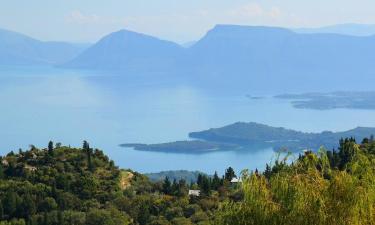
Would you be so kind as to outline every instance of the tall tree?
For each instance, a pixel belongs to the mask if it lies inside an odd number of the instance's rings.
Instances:
[[[0,158],[0,180],[4,178],[4,169],[1,161],[2,161]]]
[[[230,168],[226,169],[225,174],[225,180],[230,181],[234,178],[236,177],[236,175],[234,169],[232,167],[228,167]]]
[[[216,171],[215,171],[212,181],[212,187],[214,190],[218,190],[218,189],[221,185],[221,180],[218,175]]]
[[[86,153],[87,157],[87,164],[88,168],[92,173],[94,169],[92,162],[92,149],[90,147],[88,142],[86,141],[84,141],[83,144],[83,149]]]
[[[48,146],[48,153],[51,157],[53,155],[54,145],[52,141],[49,141]]]
[[[166,194],[171,194],[171,183],[168,177],[167,176],[164,180],[163,185],[163,193]]]

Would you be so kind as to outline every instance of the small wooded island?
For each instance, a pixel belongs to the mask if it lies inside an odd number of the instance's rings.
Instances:
[[[219,128],[213,128],[208,130],[197,132],[193,132],[189,133],[189,137],[197,140],[184,141],[156,144],[122,144],[121,147],[131,147],[137,150],[146,151],[168,152],[179,153],[189,153],[193,154],[206,153],[214,151],[249,151],[253,149],[272,148],[275,150],[286,149],[290,151],[296,152],[307,149],[316,150],[323,146],[327,149],[332,149],[338,147],[337,140],[347,137],[352,137],[359,140],[375,134],[375,128],[365,127],[358,127],[347,131],[337,132],[326,131],[319,133],[310,133],[292,130],[280,127],[274,127],[262,124],[252,122],[246,123],[242,122],[238,122],[231,125]]]

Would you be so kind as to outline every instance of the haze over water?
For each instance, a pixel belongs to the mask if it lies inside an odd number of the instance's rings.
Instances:
[[[226,125],[239,121],[264,123],[273,126],[280,126],[303,131],[316,132],[325,130],[340,131],[360,126],[375,126],[375,111],[365,110],[349,110],[345,109],[321,111],[293,108],[288,101],[274,99],[270,97],[284,92],[275,88],[271,91],[249,85],[224,90],[225,86],[213,86],[209,88],[204,84],[175,75],[160,74],[156,77],[152,74],[132,74],[128,75],[60,69],[49,67],[0,67],[1,132],[0,153],[5,154],[11,150],[26,149],[30,143],[40,147],[46,146],[49,140],[73,146],[81,146],[83,140],[88,140],[92,147],[103,149],[121,168],[129,168],[141,172],[153,172],[178,169],[197,170],[212,173],[216,170],[221,172],[230,165],[238,170],[247,168],[252,169],[261,168],[276,156],[271,149],[255,149],[246,153],[224,152],[195,155],[191,154],[180,154],[143,152],[117,147],[122,143],[157,143],[188,139],[188,133]],[[265,97],[257,100],[251,100],[246,95]]]

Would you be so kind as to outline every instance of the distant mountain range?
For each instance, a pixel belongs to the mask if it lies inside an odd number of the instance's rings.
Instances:
[[[322,27],[314,28],[306,28],[292,29],[296,32],[301,33],[329,33],[346,35],[357,36],[368,36],[375,35],[375,25],[371,24],[352,24],[348,23],[350,24],[341,24]]]
[[[307,149],[317,150],[322,146],[330,150],[338,147],[340,138],[356,138],[359,142],[365,138],[375,134],[375,128],[363,127],[358,127],[347,131],[337,132],[326,131],[318,133],[310,133],[292,130],[280,127],[274,127],[262,124],[252,122],[248,123],[238,122],[230,125],[218,128],[214,128],[203,131],[190,133],[189,137],[197,140],[184,141],[156,144],[122,144],[121,147],[131,147],[137,150],[144,151],[183,153],[197,154],[208,153],[218,151],[256,151],[260,149],[271,148],[275,150],[285,149],[296,152]]]
[[[35,39],[19,33],[7,30],[0,29],[0,65],[55,65],[63,63],[68,61],[79,55],[84,49],[89,46],[86,44],[74,44],[62,42],[46,42]]]
[[[110,34],[85,51],[73,60],[62,66],[73,68],[116,70],[132,70],[139,71],[143,70],[169,72],[173,71],[179,74],[190,74],[190,76],[203,77],[209,74],[230,74],[232,79],[238,79],[245,83],[260,79],[266,82],[272,80],[276,82],[288,80],[300,80],[300,84],[307,77],[319,80],[338,75],[342,78],[357,76],[372,76],[375,72],[373,61],[375,57],[375,36],[362,37],[336,34],[305,34],[297,33],[287,29],[274,27],[262,27],[227,25],[217,25],[202,38],[190,47],[185,48],[172,42],[162,40],[146,35],[124,30]],[[223,79],[220,75],[212,79]]]
[[[174,75],[187,76],[200,82],[203,78],[207,82],[225,80],[225,85],[229,81],[223,75],[230,76],[230,81],[234,84],[251,84],[255,83],[274,85],[288,82],[290,85],[284,87],[325,85],[330,87],[333,82],[349,80],[354,81],[373,79],[375,72],[373,61],[375,57],[375,36],[363,36],[372,33],[372,25],[342,25],[319,29],[293,30],[275,27],[224,25],[217,25],[200,40],[183,46],[147,35],[125,30],[120,31],[109,34],[87,49],[83,46],[59,42],[44,42],[13,32],[0,30],[0,64],[6,65],[13,64],[50,64],[70,68],[101,70],[115,70],[140,72],[145,71],[169,73]],[[363,32],[358,31],[356,36],[349,30],[363,30]],[[268,87],[272,89],[279,87]]]

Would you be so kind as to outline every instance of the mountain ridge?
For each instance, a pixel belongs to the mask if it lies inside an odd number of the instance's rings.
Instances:
[[[4,29],[0,29],[0,65],[54,65],[59,64],[71,59],[80,54],[82,50],[87,46],[83,44],[74,44],[65,42],[51,41],[41,41],[23,34],[17,32]]]

